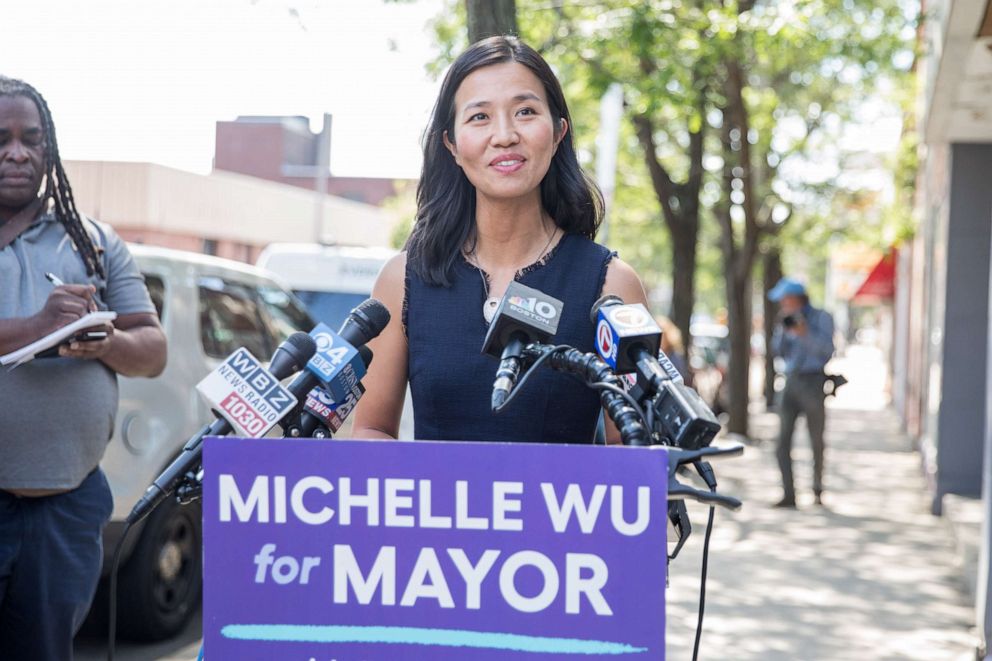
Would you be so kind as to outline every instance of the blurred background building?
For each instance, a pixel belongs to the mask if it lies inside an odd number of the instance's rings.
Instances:
[[[326,114],[322,131],[313,134],[305,117],[240,117],[234,121],[216,123],[215,170],[206,176],[151,163],[95,161],[68,161],[66,165],[80,210],[112,225],[127,241],[193,251],[253,263],[268,244],[309,238],[316,244],[367,247],[389,246],[399,217],[382,205],[414,182],[410,180],[332,176],[329,169],[331,117]]]
[[[216,122],[214,170],[238,173],[325,193],[365,204],[380,206],[416,180],[367,177],[335,177],[329,169],[331,146],[332,116],[325,113],[321,132],[311,132],[308,118],[300,116],[242,116],[233,121]]]
[[[918,113],[923,152],[917,190],[919,229],[912,243],[901,246],[897,260],[895,388],[894,399],[909,431],[918,438],[931,488],[933,510],[961,520],[959,540],[965,551],[965,565],[977,604],[977,624],[986,644],[992,636],[992,606],[989,585],[992,450],[992,368],[989,364],[990,254],[992,250],[992,89],[992,6],[984,0],[941,0],[926,4],[918,83],[920,91]]]

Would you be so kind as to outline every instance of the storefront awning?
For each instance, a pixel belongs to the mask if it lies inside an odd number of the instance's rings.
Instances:
[[[879,260],[851,298],[852,303],[870,303],[882,299],[892,299],[895,294],[895,287],[897,252],[893,247],[888,253]]]

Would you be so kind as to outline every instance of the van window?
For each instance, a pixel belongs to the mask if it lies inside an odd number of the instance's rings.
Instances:
[[[225,358],[240,347],[244,347],[262,362],[268,360],[272,350],[260,314],[258,306],[249,289],[241,285],[224,281],[219,277],[202,278],[199,284],[201,341],[205,355],[216,358]]]
[[[296,291],[294,292],[305,305],[308,311],[313,318],[326,324],[336,331],[348,316],[351,310],[367,299],[369,295],[347,293],[304,291]]]
[[[165,288],[164,281],[160,276],[147,274],[143,274],[145,279],[145,284],[159,319],[162,320],[165,295]]]
[[[313,320],[299,301],[293,296],[280,288],[260,286],[258,292],[271,331],[277,344],[285,339],[294,332],[301,331],[309,332],[315,324]]]

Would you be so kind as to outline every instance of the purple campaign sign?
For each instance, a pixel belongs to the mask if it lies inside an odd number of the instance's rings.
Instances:
[[[262,659],[285,661],[503,660],[508,659],[620,658],[661,660],[664,656],[666,557],[666,454],[658,449],[565,445],[429,442],[332,441],[210,438],[204,449],[204,650],[207,661]]]

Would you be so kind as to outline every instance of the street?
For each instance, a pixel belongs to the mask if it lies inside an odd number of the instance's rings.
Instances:
[[[192,617],[190,624],[182,634],[170,640],[152,644],[141,644],[122,641],[117,642],[115,658],[120,661],[150,661],[154,660],[171,661],[190,661],[197,658],[200,647],[202,632],[200,612]],[[90,637],[77,637],[74,649],[75,661],[102,661],[106,659],[107,651],[105,635]]]

